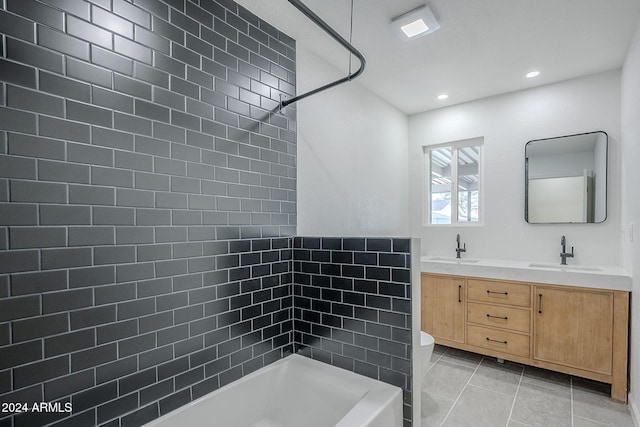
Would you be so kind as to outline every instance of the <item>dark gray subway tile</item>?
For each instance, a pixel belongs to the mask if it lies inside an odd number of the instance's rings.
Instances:
[[[184,40],[185,34],[183,30],[165,20],[166,18],[162,19],[157,16],[152,16],[152,31],[172,41],[177,43],[184,44]]]
[[[117,245],[119,246],[107,247],[98,247],[94,248],[94,265],[112,264],[131,263],[135,262],[135,246]]]
[[[118,111],[126,113],[133,113],[133,97],[108,90],[107,90],[94,86],[92,89],[92,99],[94,104],[112,109]],[[121,148],[119,147],[114,147],[115,148]]]
[[[69,185],[69,203],[72,204],[95,205],[115,205],[115,189],[108,187],[103,187],[79,185]]]
[[[36,22],[40,23],[62,30],[63,28],[63,13],[48,6],[37,2],[33,0],[7,0],[6,6],[8,11],[12,12],[20,16],[28,18]]]
[[[144,10],[131,4],[131,3],[124,0],[113,0],[112,6],[113,8],[113,13],[114,13],[143,27],[150,30],[151,24],[151,14]]]
[[[113,166],[113,156],[114,158],[113,150],[82,144],[77,144],[69,142],[67,145],[67,156],[69,161],[78,163],[93,164],[105,166]]]
[[[139,43],[152,49],[163,53],[168,55],[170,52],[170,44],[169,40],[163,37],[159,36],[153,32],[141,27],[136,25],[134,29],[134,40]]]
[[[9,35],[30,42],[35,42],[35,24],[30,20],[25,19],[18,15],[5,12],[3,9],[0,13],[0,29],[3,34]]]
[[[69,314],[70,318],[70,325],[72,330],[80,329],[116,322],[116,305],[108,305],[106,306],[96,307],[82,310],[74,311]]]
[[[146,135],[150,136],[152,133],[152,123],[150,120],[130,115],[114,112],[114,127],[119,130],[124,131],[129,133]]]
[[[151,49],[145,46],[138,43],[133,42],[123,37],[121,37],[116,34],[114,37],[114,50],[119,53],[123,55],[138,61],[148,64],[152,64],[152,53]]]
[[[100,285],[115,283],[115,271],[113,266],[98,266],[96,267],[92,267],[72,269],[69,272],[69,287],[72,288],[86,287]],[[95,293],[95,303],[98,304],[98,291],[96,288]]]
[[[71,35],[89,42],[103,47],[109,49],[113,49],[113,38],[112,33],[73,16],[67,16],[66,27],[66,32]]]
[[[90,85],[82,82],[42,71],[39,71],[39,89],[42,91],[81,101],[90,102]]]
[[[88,61],[90,57],[89,47],[89,43],[67,35],[60,31],[58,31],[39,25],[37,27],[37,34],[38,44],[40,45],[54,50],[83,60]]]
[[[68,285],[67,271],[63,270],[58,271],[25,273],[21,274],[13,274],[11,277],[11,294],[14,296],[34,294],[51,291],[66,289]]]
[[[87,329],[48,338],[44,340],[44,345],[45,357],[50,357],[72,352],[95,346],[95,329]]]
[[[36,88],[36,68],[25,66],[20,64],[0,59],[0,77],[3,81],[29,87]]]
[[[84,184],[89,184],[90,180],[90,167],[86,165],[75,164],[66,162],[62,162],[47,160],[38,160],[38,179],[45,181],[53,181]]]
[[[200,27],[198,22],[183,13],[173,11],[170,15],[170,20],[172,24],[192,34],[197,35],[199,34],[199,29]]]
[[[44,48],[9,37],[6,37],[6,58],[19,62],[58,73],[63,73],[63,55]]]
[[[39,137],[9,132],[8,137],[8,153],[10,154],[31,157],[35,157],[65,160],[65,143],[60,140]]]
[[[116,242],[118,245],[123,244],[135,244],[154,243],[154,232],[153,227],[116,227]]]
[[[97,327],[97,344],[103,344],[116,341],[137,335],[139,331],[138,326],[138,319],[131,319],[124,321]],[[126,359],[123,359],[123,363],[127,364]],[[105,367],[105,369],[109,369]]]
[[[11,180],[10,184],[11,198],[11,202],[24,202],[47,203],[61,203],[63,204],[67,202],[67,189],[64,184],[56,183],[39,182],[29,181]]]
[[[5,107],[0,107],[0,126],[3,130],[20,132],[32,134],[36,134],[36,114]]]
[[[107,69],[128,75],[133,75],[133,60],[124,56],[118,54],[94,45],[91,45],[91,61],[92,63],[103,67]]]
[[[21,388],[46,381],[69,373],[69,356],[66,355],[55,358],[47,359],[46,360],[19,367],[14,369],[14,386],[17,388]]]
[[[118,358],[117,351],[117,347],[115,343],[99,346],[95,346],[91,348],[71,354],[71,368],[72,372],[80,371],[86,369],[114,361]]]
[[[66,117],[69,119],[85,123],[92,124],[104,127],[112,127],[113,123],[112,111],[86,104],[82,104],[74,101],[66,101]]]
[[[133,39],[133,23],[117,16],[112,13],[94,5],[91,5],[91,20],[94,24],[102,27],[116,34],[119,34],[130,39]]]
[[[31,179],[36,179],[36,165],[34,159],[25,158],[13,156],[8,156],[0,154],[0,176],[8,178]]]
[[[132,188],[133,186],[133,172],[131,171],[119,169],[92,166],[91,169],[91,184],[96,185],[101,185]]]
[[[88,143],[90,142],[90,126],[86,124],[44,116],[39,116],[39,134],[42,136]]]
[[[11,249],[44,248],[66,246],[66,231],[64,227],[11,227],[9,235],[9,245]]]
[[[92,257],[91,248],[62,248],[58,249],[46,249],[41,251],[42,255],[41,266],[43,270],[57,269],[64,268],[89,266],[92,262]]]

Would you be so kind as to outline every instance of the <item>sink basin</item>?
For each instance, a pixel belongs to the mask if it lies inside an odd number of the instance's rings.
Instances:
[[[540,263],[531,263],[528,267],[537,268],[547,268],[560,270],[565,271],[601,271],[601,269],[596,267],[569,265],[548,264]]]
[[[434,258],[429,258],[429,261],[445,262],[458,263],[476,263],[480,260],[468,259],[460,259],[453,257],[432,257]]]

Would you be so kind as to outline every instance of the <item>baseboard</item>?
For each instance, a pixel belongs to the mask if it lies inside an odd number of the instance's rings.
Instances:
[[[633,422],[635,427],[640,427],[640,411],[638,407],[635,402],[634,396],[630,392],[628,395],[628,402],[629,408]]]

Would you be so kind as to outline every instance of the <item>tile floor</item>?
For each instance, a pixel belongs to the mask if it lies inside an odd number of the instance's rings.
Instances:
[[[422,427],[442,426],[447,427],[494,427],[498,426],[517,427],[529,426],[534,427],[600,427],[605,426],[634,427],[627,405],[615,403],[610,398],[608,385],[541,369],[508,362],[498,363],[496,359],[440,346],[436,346],[422,389]]]

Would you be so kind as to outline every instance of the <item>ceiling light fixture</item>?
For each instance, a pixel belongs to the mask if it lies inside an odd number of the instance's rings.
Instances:
[[[540,71],[532,71],[526,74],[527,79],[528,78],[532,78],[538,76],[540,73]]]
[[[418,38],[424,36],[433,32],[440,28],[440,26],[432,12],[428,6],[424,5],[419,7],[392,19],[390,24],[396,33],[401,36],[401,38],[405,40]]]
[[[438,95],[437,99],[440,100],[444,100],[448,98],[449,97],[448,94],[440,94],[442,95]]]

